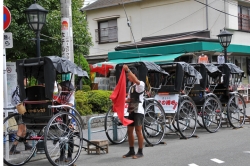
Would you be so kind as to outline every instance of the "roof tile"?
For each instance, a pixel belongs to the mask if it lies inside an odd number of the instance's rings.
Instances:
[[[122,1],[125,5],[127,3],[138,2],[143,0],[97,0],[96,2],[92,3],[89,5],[81,9],[81,11],[93,10],[95,9],[108,7],[115,6],[122,4]]]

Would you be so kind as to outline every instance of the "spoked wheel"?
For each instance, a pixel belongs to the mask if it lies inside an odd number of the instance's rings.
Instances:
[[[227,106],[227,114],[228,120],[231,126],[235,128],[240,128],[244,124],[246,112],[246,106],[245,102],[241,96],[237,95],[233,95],[229,100]],[[241,121],[241,117],[243,118]]]
[[[216,132],[220,127],[221,126],[222,116],[222,106],[220,101],[213,97],[208,97],[205,101],[202,108],[202,120],[204,128],[209,132],[212,133]]]
[[[53,116],[48,123],[45,129],[44,138],[45,154],[51,164],[55,166],[60,165],[72,165],[78,158],[82,150],[83,136],[81,124],[77,118],[73,115],[71,113],[62,111]]]
[[[183,138],[189,138],[193,136],[196,130],[197,120],[197,110],[196,106],[192,100],[190,99],[186,99],[182,101],[178,107],[177,114],[177,123],[178,129],[180,133]]]
[[[36,146],[28,150],[27,151],[27,146],[26,149],[24,143],[27,140],[30,145],[32,145],[32,141],[30,140],[29,139],[31,135],[30,130],[28,127],[27,132],[25,138],[21,140],[19,138],[19,141],[17,136],[18,126],[17,122],[18,123],[22,117],[20,114],[12,114],[8,116],[8,117],[4,119],[4,124],[3,129],[4,129],[3,133],[3,137],[4,141],[3,140],[4,155],[3,153],[4,159],[4,163],[10,166],[19,166],[23,165],[29,161],[32,157],[36,150]]]
[[[160,104],[158,103],[149,103],[145,109],[145,114],[142,127],[142,130],[144,138],[148,144],[152,145],[156,145],[160,143],[162,140],[164,136],[165,132],[165,114],[164,110]]]
[[[114,113],[112,107],[111,107],[107,113],[105,117],[105,131],[106,135],[110,142],[114,144],[118,144],[122,143],[126,140],[127,136],[127,127],[122,124],[119,119],[117,113]]]

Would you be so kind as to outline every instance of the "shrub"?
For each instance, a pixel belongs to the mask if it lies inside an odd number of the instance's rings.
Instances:
[[[91,87],[88,85],[83,85],[82,87],[82,91],[87,92],[91,90]]]
[[[112,92],[113,91],[97,90],[93,90],[88,92],[88,103],[92,105],[93,107],[92,106],[92,111],[95,113],[106,113],[111,105],[112,104],[110,99],[109,98]]]
[[[78,90],[75,94],[76,104],[76,108],[82,116],[83,115],[90,115],[94,113],[106,113],[111,105],[112,104],[110,99],[109,98],[112,92],[113,91],[96,90],[88,91],[86,92],[82,90]]]
[[[89,115],[93,114],[92,111],[92,105],[89,105],[88,103],[88,99],[87,95],[88,96],[87,92],[86,92],[79,90],[75,93],[76,108],[79,112],[80,114],[84,116],[85,115]]]

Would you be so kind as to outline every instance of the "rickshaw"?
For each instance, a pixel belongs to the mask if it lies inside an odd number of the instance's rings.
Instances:
[[[146,86],[143,105],[145,110],[143,126],[142,127],[144,138],[148,144],[152,145],[156,145],[160,143],[164,136],[165,132],[165,114],[163,109],[160,103],[152,97],[149,96],[149,91],[155,88],[153,87],[159,88],[160,84],[161,77],[169,74],[160,68],[161,67],[152,62],[144,62],[142,61],[140,62],[127,63],[128,67],[136,67],[138,71],[139,78],[138,79],[145,82]],[[118,144],[122,143],[126,140],[127,136],[127,127],[122,124],[118,117],[117,113],[112,110],[112,105],[105,117],[105,132],[110,142],[114,144]],[[115,70],[116,79],[116,83],[118,82],[122,69],[123,64],[117,64]],[[149,75],[153,75],[156,79],[152,82],[149,83]],[[128,115],[127,110],[125,104],[124,113],[125,119]],[[129,89],[129,83],[127,79],[126,88],[127,93]]]
[[[241,128],[244,123],[246,116],[246,105],[245,101],[243,97],[237,90],[238,87],[241,82],[244,75],[244,71],[239,68],[239,67],[232,63],[227,63],[223,64],[217,64],[218,68],[222,71],[223,75],[221,79],[221,83],[215,88],[214,93],[215,94],[217,95],[221,102],[223,107],[227,109],[223,109],[223,113],[222,122],[228,123],[234,128]]]
[[[202,78],[201,74],[191,65],[185,62],[172,62],[174,63],[161,64],[160,66],[166,71],[170,74],[164,81],[161,87],[155,95],[155,99],[159,101],[163,107],[168,121],[165,126],[172,132],[173,131],[179,133],[181,139],[185,139],[190,138],[195,136],[194,134],[196,130],[197,118],[197,108],[192,98],[188,96],[189,93],[193,88],[196,81]],[[172,125],[173,127],[175,130],[172,129]]]
[[[61,82],[66,74],[71,73],[70,81],[74,75],[77,75],[80,80],[83,77],[89,78],[87,72],[83,70],[75,64],[67,59],[56,56],[45,56],[47,57],[42,57],[18,60],[16,62],[19,89],[20,93],[20,98],[27,111],[22,115],[15,113],[9,114],[7,118],[4,119],[4,141],[3,145],[4,149],[4,163],[11,166],[18,166],[23,165],[33,157],[40,153],[44,153],[51,164],[55,166],[62,165],[72,165],[78,158],[82,149],[83,140],[87,141],[83,136],[82,128],[84,124],[78,111],[73,107],[66,105],[67,99],[70,95],[73,95],[74,89],[71,89],[67,91],[59,90],[57,94],[54,94],[54,85],[55,81]],[[25,137],[21,139],[17,139],[16,135],[18,128],[17,121],[21,118],[27,129]],[[15,141],[18,141],[17,149],[21,154],[9,154],[10,148]],[[24,150],[23,142],[27,141],[34,146],[31,150]],[[31,86],[24,88],[24,78],[29,78]],[[64,160],[63,156],[71,156],[70,159]]]
[[[200,126],[205,128],[208,132],[213,133],[217,131],[220,128],[222,119],[222,106],[220,101],[218,97],[213,93],[215,89],[220,82],[221,76],[222,76],[222,72],[218,69],[218,67],[210,63],[202,63],[198,64],[190,64],[197,70],[201,73],[202,77],[202,79],[194,85],[194,87],[189,94],[189,95],[194,101],[197,107],[198,111],[198,121],[197,121]]]

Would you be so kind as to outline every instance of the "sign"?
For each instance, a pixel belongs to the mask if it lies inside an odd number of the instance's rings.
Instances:
[[[61,38],[62,46],[62,57],[66,58],[67,59],[71,58],[70,57],[70,38],[69,34],[70,36],[69,31],[69,18],[61,18],[61,30],[62,40]]]
[[[166,114],[167,113],[175,113],[177,111],[178,105],[178,98],[179,94],[175,94],[173,95],[155,95],[155,99],[160,103],[161,103],[162,106]],[[159,108],[155,108],[156,110],[156,112],[160,112],[161,111],[157,109]]]
[[[3,30],[6,30],[9,26],[11,22],[11,14],[9,10],[6,6],[3,6],[3,19],[4,23]]]
[[[8,32],[4,33],[4,40],[3,45],[4,43],[4,48],[13,48],[13,42],[12,33],[11,32]]]
[[[11,101],[12,93],[15,89],[17,85],[17,78],[16,67],[16,63],[14,62],[6,62],[7,78],[7,90],[8,98],[8,102],[7,106],[10,107],[12,107]]]

